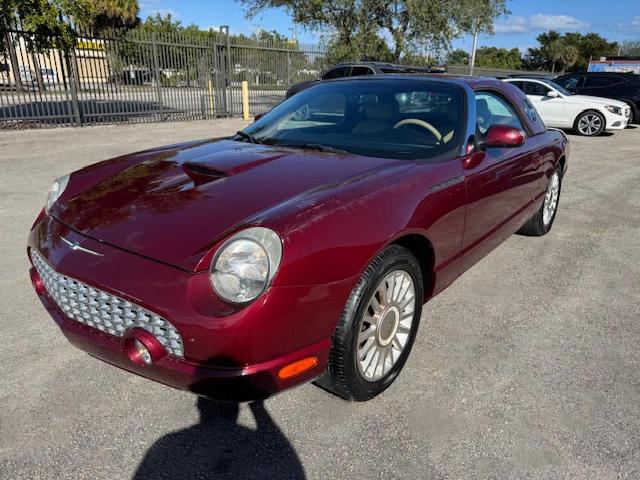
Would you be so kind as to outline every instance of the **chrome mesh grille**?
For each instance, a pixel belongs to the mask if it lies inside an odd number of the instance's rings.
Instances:
[[[154,313],[128,301],[56,272],[41,256],[37,251],[31,249],[32,261],[44,284],[48,293],[69,318],[117,337],[121,337],[128,328],[135,327],[143,328],[153,334],[169,353],[179,357],[184,357],[183,344],[181,336],[170,322]]]

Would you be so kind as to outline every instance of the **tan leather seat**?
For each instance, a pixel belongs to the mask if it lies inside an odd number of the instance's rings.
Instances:
[[[491,124],[492,119],[492,115],[490,111],[488,106],[488,102],[484,99],[476,99],[476,112],[478,129],[479,129],[481,133],[485,133]]]
[[[359,134],[370,134],[392,129],[396,122],[399,114],[399,107],[398,102],[394,99],[388,99],[377,104],[368,105],[365,110],[365,115],[366,119],[359,123],[353,128],[352,133]]]

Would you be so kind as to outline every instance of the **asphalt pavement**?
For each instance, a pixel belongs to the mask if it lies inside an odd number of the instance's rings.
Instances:
[[[139,479],[154,478],[273,479],[639,479],[640,471],[640,127],[597,138],[570,136],[572,151],[554,229],[544,238],[514,236],[425,306],[418,337],[406,367],[394,385],[381,396],[367,403],[348,403],[309,384],[283,393],[261,403],[236,405],[213,403],[138,377],[103,363],[70,346],[43,308],[30,285],[25,243],[29,227],[41,208],[52,179],[92,162],[152,146],[231,133],[245,125],[239,120],[229,120],[0,132],[0,479]]]

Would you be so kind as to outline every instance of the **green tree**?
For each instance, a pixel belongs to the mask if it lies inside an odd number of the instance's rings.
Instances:
[[[393,41],[392,52],[392,59],[398,62],[406,52],[441,49],[448,46],[452,40],[466,33],[475,32],[492,32],[493,21],[497,16],[507,13],[504,0],[334,0],[330,1],[314,0],[241,0],[250,16],[266,8],[282,7],[291,13],[294,21],[312,29],[332,29],[335,33],[335,41],[348,48],[360,38],[368,38],[363,28],[369,29],[374,28],[371,32],[379,38],[384,30],[389,33]]]
[[[548,44],[545,49],[545,54],[548,59],[552,61],[552,74],[554,74],[557,63],[562,60],[565,51],[567,46],[563,40],[559,39]]]
[[[578,60],[580,55],[578,49],[571,45],[567,45],[563,52],[562,58],[563,66],[562,73],[564,73],[566,69],[572,67]]]
[[[520,52],[517,48],[509,49],[493,47],[480,47],[476,53],[476,66],[482,67],[499,68],[518,70],[522,68],[522,61]]]
[[[615,56],[618,49],[617,43],[609,41],[596,33],[583,34],[575,32],[571,32],[563,34],[553,31],[540,34],[537,38],[539,47],[529,49],[525,58],[526,67],[531,69],[550,70],[554,69],[554,63],[560,63],[572,71],[586,70],[590,59],[596,59],[602,56]],[[563,54],[557,57],[557,41],[561,42]],[[575,58],[571,49],[569,57],[566,50],[570,46],[579,52]],[[567,59],[572,61],[567,63]]]
[[[464,50],[460,49],[456,49],[451,51],[447,55],[446,60],[447,64],[460,65],[466,65],[469,63],[470,57],[469,53]]]

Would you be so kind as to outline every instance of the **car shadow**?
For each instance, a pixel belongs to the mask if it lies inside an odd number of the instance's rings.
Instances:
[[[198,396],[197,405],[200,415],[200,422],[185,429],[165,435],[150,448],[133,476],[134,480],[141,480],[166,478],[175,479],[231,479],[235,480],[248,479],[305,479],[305,472],[293,447],[273,420],[261,400],[248,404],[256,423],[256,429],[237,424],[240,404],[214,401]]]
[[[282,479],[290,480],[305,479],[305,472],[294,448],[268,412],[262,400],[245,403],[217,401],[204,396],[198,396],[196,402],[199,415],[199,422],[187,428],[167,434],[158,440],[150,447],[133,476],[134,480],[169,479],[205,479],[228,480],[257,479]],[[223,385],[212,387],[207,379],[208,369],[203,367],[194,373],[191,390],[205,392],[214,387],[217,396],[224,396]],[[245,398],[266,398],[268,394],[262,391],[247,377],[249,384],[241,383],[225,387],[242,397],[246,396],[244,390],[255,392]],[[238,421],[241,410],[249,408],[256,428],[243,425]],[[208,365],[239,365],[232,359],[217,357],[204,363]]]
[[[579,137],[582,136],[574,131],[575,130],[569,129],[563,129],[564,132],[573,137]],[[609,137],[614,135],[614,132],[606,131],[603,132],[596,136],[599,137]]]

